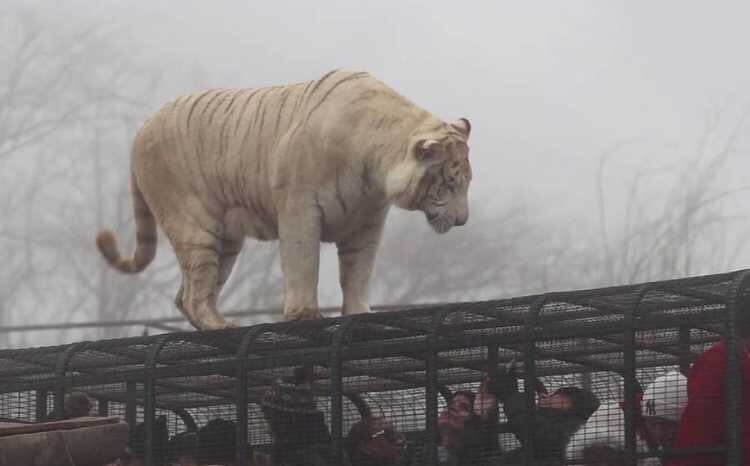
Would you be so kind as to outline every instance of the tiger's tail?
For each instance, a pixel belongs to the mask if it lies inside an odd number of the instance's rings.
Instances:
[[[131,172],[131,188],[136,229],[136,249],[133,257],[125,259],[121,257],[115,236],[112,231],[106,229],[99,232],[96,239],[97,246],[104,259],[113,267],[123,273],[132,274],[138,273],[145,269],[153,260],[155,256],[157,243],[157,235],[155,217],[145,201],[133,175]]]

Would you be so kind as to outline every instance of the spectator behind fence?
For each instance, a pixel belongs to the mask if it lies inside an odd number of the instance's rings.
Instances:
[[[169,463],[178,466],[197,466],[198,446],[198,434],[195,432],[182,432],[177,434],[169,440],[167,458]]]
[[[79,392],[72,392],[66,396],[64,402],[64,411],[66,420],[79,417],[86,417],[91,415],[93,404],[90,398],[85,393]]]
[[[352,426],[347,437],[347,451],[352,466],[405,466],[410,465],[411,459],[407,450],[407,444],[405,436],[397,431],[391,421],[381,417],[365,417]]]
[[[154,420],[153,427],[152,443],[153,447],[153,463],[156,465],[161,465],[165,463],[168,441],[169,439],[166,416],[160,415]],[[125,464],[129,466],[140,466],[145,458],[145,445],[146,435],[144,423],[138,423],[131,432],[129,445],[130,455],[129,461]]]
[[[62,416],[58,414],[57,410],[52,410],[48,415],[48,419],[53,420],[63,420],[90,416],[93,404],[90,398],[83,392],[74,391],[65,395],[63,403],[63,411]]]
[[[539,386],[535,388],[540,392],[535,415],[531,418],[526,407],[526,393],[519,392],[515,372],[515,366],[512,362],[506,371],[498,378],[497,389],[510,429],[521,443],[521,447],[506,454],[500,464],[515,465],[525,463],[525,426],[528,425],[533,444],[533,454],[534,464],[562,464],[565,454],[565,449],[571,436],[580,428],[599,407],[599,400],[593,392],[574,386],[561,387],[550,395]]]
[[[687,378],[678,371],[671,371],[655,379],[645,390],[640,401],[640,417],[643,423],[642,432],[651,447],[661,450],[673,447],[682,413],[688,401],[687,388]]]
[[[729,348],[724,341],[715,344],[695,360],[689,372],[687,385],[688,401],[682,416],[674,445],[676,449],[687,448],[725,446],[725,414],[726,406],[724,392],[726,383],[740,383],[742,388],[740,396],[740,406],[736,407],[740,421],[740,433],[742,444],[742,465],[746,466],[750,465],[750,297],[746,288],[738,301],[739,320],[737,328],[738,340],[736,348]],[[668,466],[724,466],[724,453],[692,454],[674,457],[669,461]],[[727,351],[736,351],[740,361],[741,379],[736,381],[734,374],[727,373]]]
[[[459,391],[452,394],[445,409],[440,414],[438,420],[438,429],[440,437],[440,443],[438,448],[439,464],[447,466],[479,464],[480,459],[499,456],[501,452],[498,441],[498,398],[491,390],[492,382],[491,378],[487,376],[480,386],[476,394],[470,391]]]
[[[680,416],[687,401],[686,378],[677,371],[671,371],[655,379],[638,398],[638,405],[634,412],[635,419],[636,453],[657,452],[661,449],[672,447]],[[597,457],[601,464],[618,464],[625,458],[625,427],[624,402],[611,401],[603,404],[571,438],[566,450],[566,459],[575,460]],[[642,458],[636,463],[640,466],[659,465],[662,461],[657,458]],[[603,458],[609,458],[606,463]]]
[[[229,466],[234,466],[236,457],[237,433],[237,427],[235,422],[218,418],[211,420],[198,430],[197,436],[196,455],[196,459],[199,464],[205,464]]]
[[[331,437],[322,412],[317,409],[314,395],[311,389],[309,369],[300,367],[290,379],[276,379],[260,403],[264,416],[270,427],[273,441],[272,465],[277,466],[327,466],[334,463],[335,458],[331,446]]]

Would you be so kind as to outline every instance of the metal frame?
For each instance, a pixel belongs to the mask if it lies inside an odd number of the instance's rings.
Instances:
[[[53,393],[55,407],[61,413],[64,393],[84,386],[90,396],[101,401],[99,412],[106,415],[112,402],[124,403],[128,423],[137,420],[137,405],[143,406],[146,432],[146,465],[153,462],[151,435],[156,409],[173,411],[190,430],[196,428],[190,409],[220,405],[233,405],[238,423],[237,454],[239,465],[247,465],[248,405],[259,402],[259,396],[273,380],[267,371],[308,364],[318,368],[312,387],[317,395],[330,397],[330,431],[341,463],[344,436],[342,420],[344,397],[358,393],[420,388],[425,390],[424,463],[434,464],[437,453],[437,419],[441,393],[445,398],[449,385],[478,382],[487,364],[502,364],[519,355],[524,364],[521,373],[528,388],[538,377],[606,371],[623,378],[626,407],[626,445],[630,447],[629,464],[636,464],[633,409],[638,385],[638,371],[649,366],[675,366],[684,371],[699,354],[690,348],[724,339],[731,347],[736,341],[736,325],[739,313],[737,295],[750,285],[750,270],[628,286],[553,293],[502,300],[446,304],[311,321],[274,323],[210,332],[179,332],[163,335],[77,343],[62,346],[0,351],[0,393],[36,392],[35,420],[45,420],[48,394]],[[741,401],[741,371],[737,353],[729,351],[726,391],[727,465],[742,465],[739,408]],[[664,331],[664,341],[640,342],[638,334],[648,331]],[[590,355],[576,346],[581,338],[603,350]],[[462,358],[451,357],[446,351],[485,347],[486,351],[466,351]],[[527,464],[532,464],[533,440],[526,428]],[[533,390],[527,390],[527,406],[533,416],[535,403]],[[96,388],[114,383],[127,387],[121,392]],[[388,366],[367,363],[380,358],[390,358]],[[649,358],[639,356],[646,349],[659,356]],[[603,354],[623,356],[604,359]],[[558,346],[544,344],[554,340]]]

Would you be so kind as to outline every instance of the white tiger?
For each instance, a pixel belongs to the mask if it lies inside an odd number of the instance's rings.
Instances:
[[[279,239],[284,286],[284,319],[320,318],[317,294],[320,241],[337,243],[344,314],[369,312],[368,295],[369,282],[387,211],[394,204],[407,210],[422,210],[432,228],[440,234],[468,220],[467,190],[472,176],[468,156],[469,120],[446,123],[420,108],[366,72],[334,70],[317,80],[290,85],[253,89],[210,90],[177,98],[153,115],[136,134],[131,154],[131,183],[138,244],[133,258],[122,259],[111,231],[101,231],[96,240],[103,257],[120,272],[139,273],[155,258],[157,222],[173,246],[182,272],[182,283],[175,300],[176,306],[198,330],[222,328],[229,325],[216,311],[217,296],[229,277],[245,237],[267,240]]]

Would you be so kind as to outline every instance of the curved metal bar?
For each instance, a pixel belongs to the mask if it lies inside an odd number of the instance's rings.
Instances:
[[[425,460],[424,464],[437,464],[437,459],[438,433],[437,429],[438,411],[438,399],[437,401],[439,381],[438,378],[437,350],[437,345],[441,328],[448,316],[458,310],[452,307],[445,307],[444,309],[438,310],[431,320],[427,337],[427,352],[425,356],[426,367],[425,412],[425,433],[426,437],[424,450]]]
[[[641,305],[646,294],[657,288],[648,283],[637,288],[637,297],[634,303],[623,316],[624,337],[623,358],[623,372],[622,370],[624,393],[625,449],[625,465],[636,466],[636,430],[635,426],[637,397],[639,390],[643,392],[640,383],[636,386],[637,381],[636,374],[636,327]]]
[[[145,466],[154,466],[153,448],[155,408],[156,401],[155,390],[155,384],[153,371],[154,367],[157,362],[159,354],[169,340],[172,340],[182,336],[178,334],[166,334],[158,337],[149,349],[144,362],[144,433]]]
[[[678,349],[679,369],[682,374],[687,377],[690,365],[692,362],[690,347],[690,328],[684,324],[678,327]]]
[[[525,331],[524,372],[524,389],[526,409],[526,416],[527,422],[524,424],[523,435],[524,464],[531,465],[534,463],[534,448],[532,431],[532,427],[535,423],[536,409],[535,391],[532,387],[536,386],[537,379],[536,374],[536,332],[535,330],[540,313],[545,304],[555,297],[561,295],[558,293],[548,293],[540,296],[530,305],[529,310],[524,326]]]
[[[236,359],[236,369],[237,387],[235,397],[235,405],[237,421],[237,429],[236,456],[239,466],[248,466],[249,462],[248,452],[246,447],[248,435],[248,415],[247,410],[248,400],[247,393],[248,377],[247,356],[249,351],[257,338],[261,335],[267,332],[272,328],[272,324],[265,323],[250,328],[243,337],[237,352]]]
[[[75,353],[91,343],[87,342],[79,342],[70,344],[59,356],[55,365],[55,372],[56,384],[54,406],[55,420],[63,419],[64,411],[64,399],[68,383],[66,379],[67,366]]]
[[[351,401],[351,402],[357,409],[361,419],[366,419],[372,417],[372,410],[363,398],[357,393],[351,393],[347,394],[344,394],[345,397]]]
[[[332,337],[329,361],[329,384],[331,392],[331,427],[330,425],[336,464],[343,464],[343,402],[342,398],[343,394],[343,370],[342,347],[355,323],[355,316],[345,316],[340,319],[338,328]]]
[[[179,408],[172,411],[183,421],[187,431],[192,433],[197,432],[198,428],[196,423],[193,417],[185,408]]]

